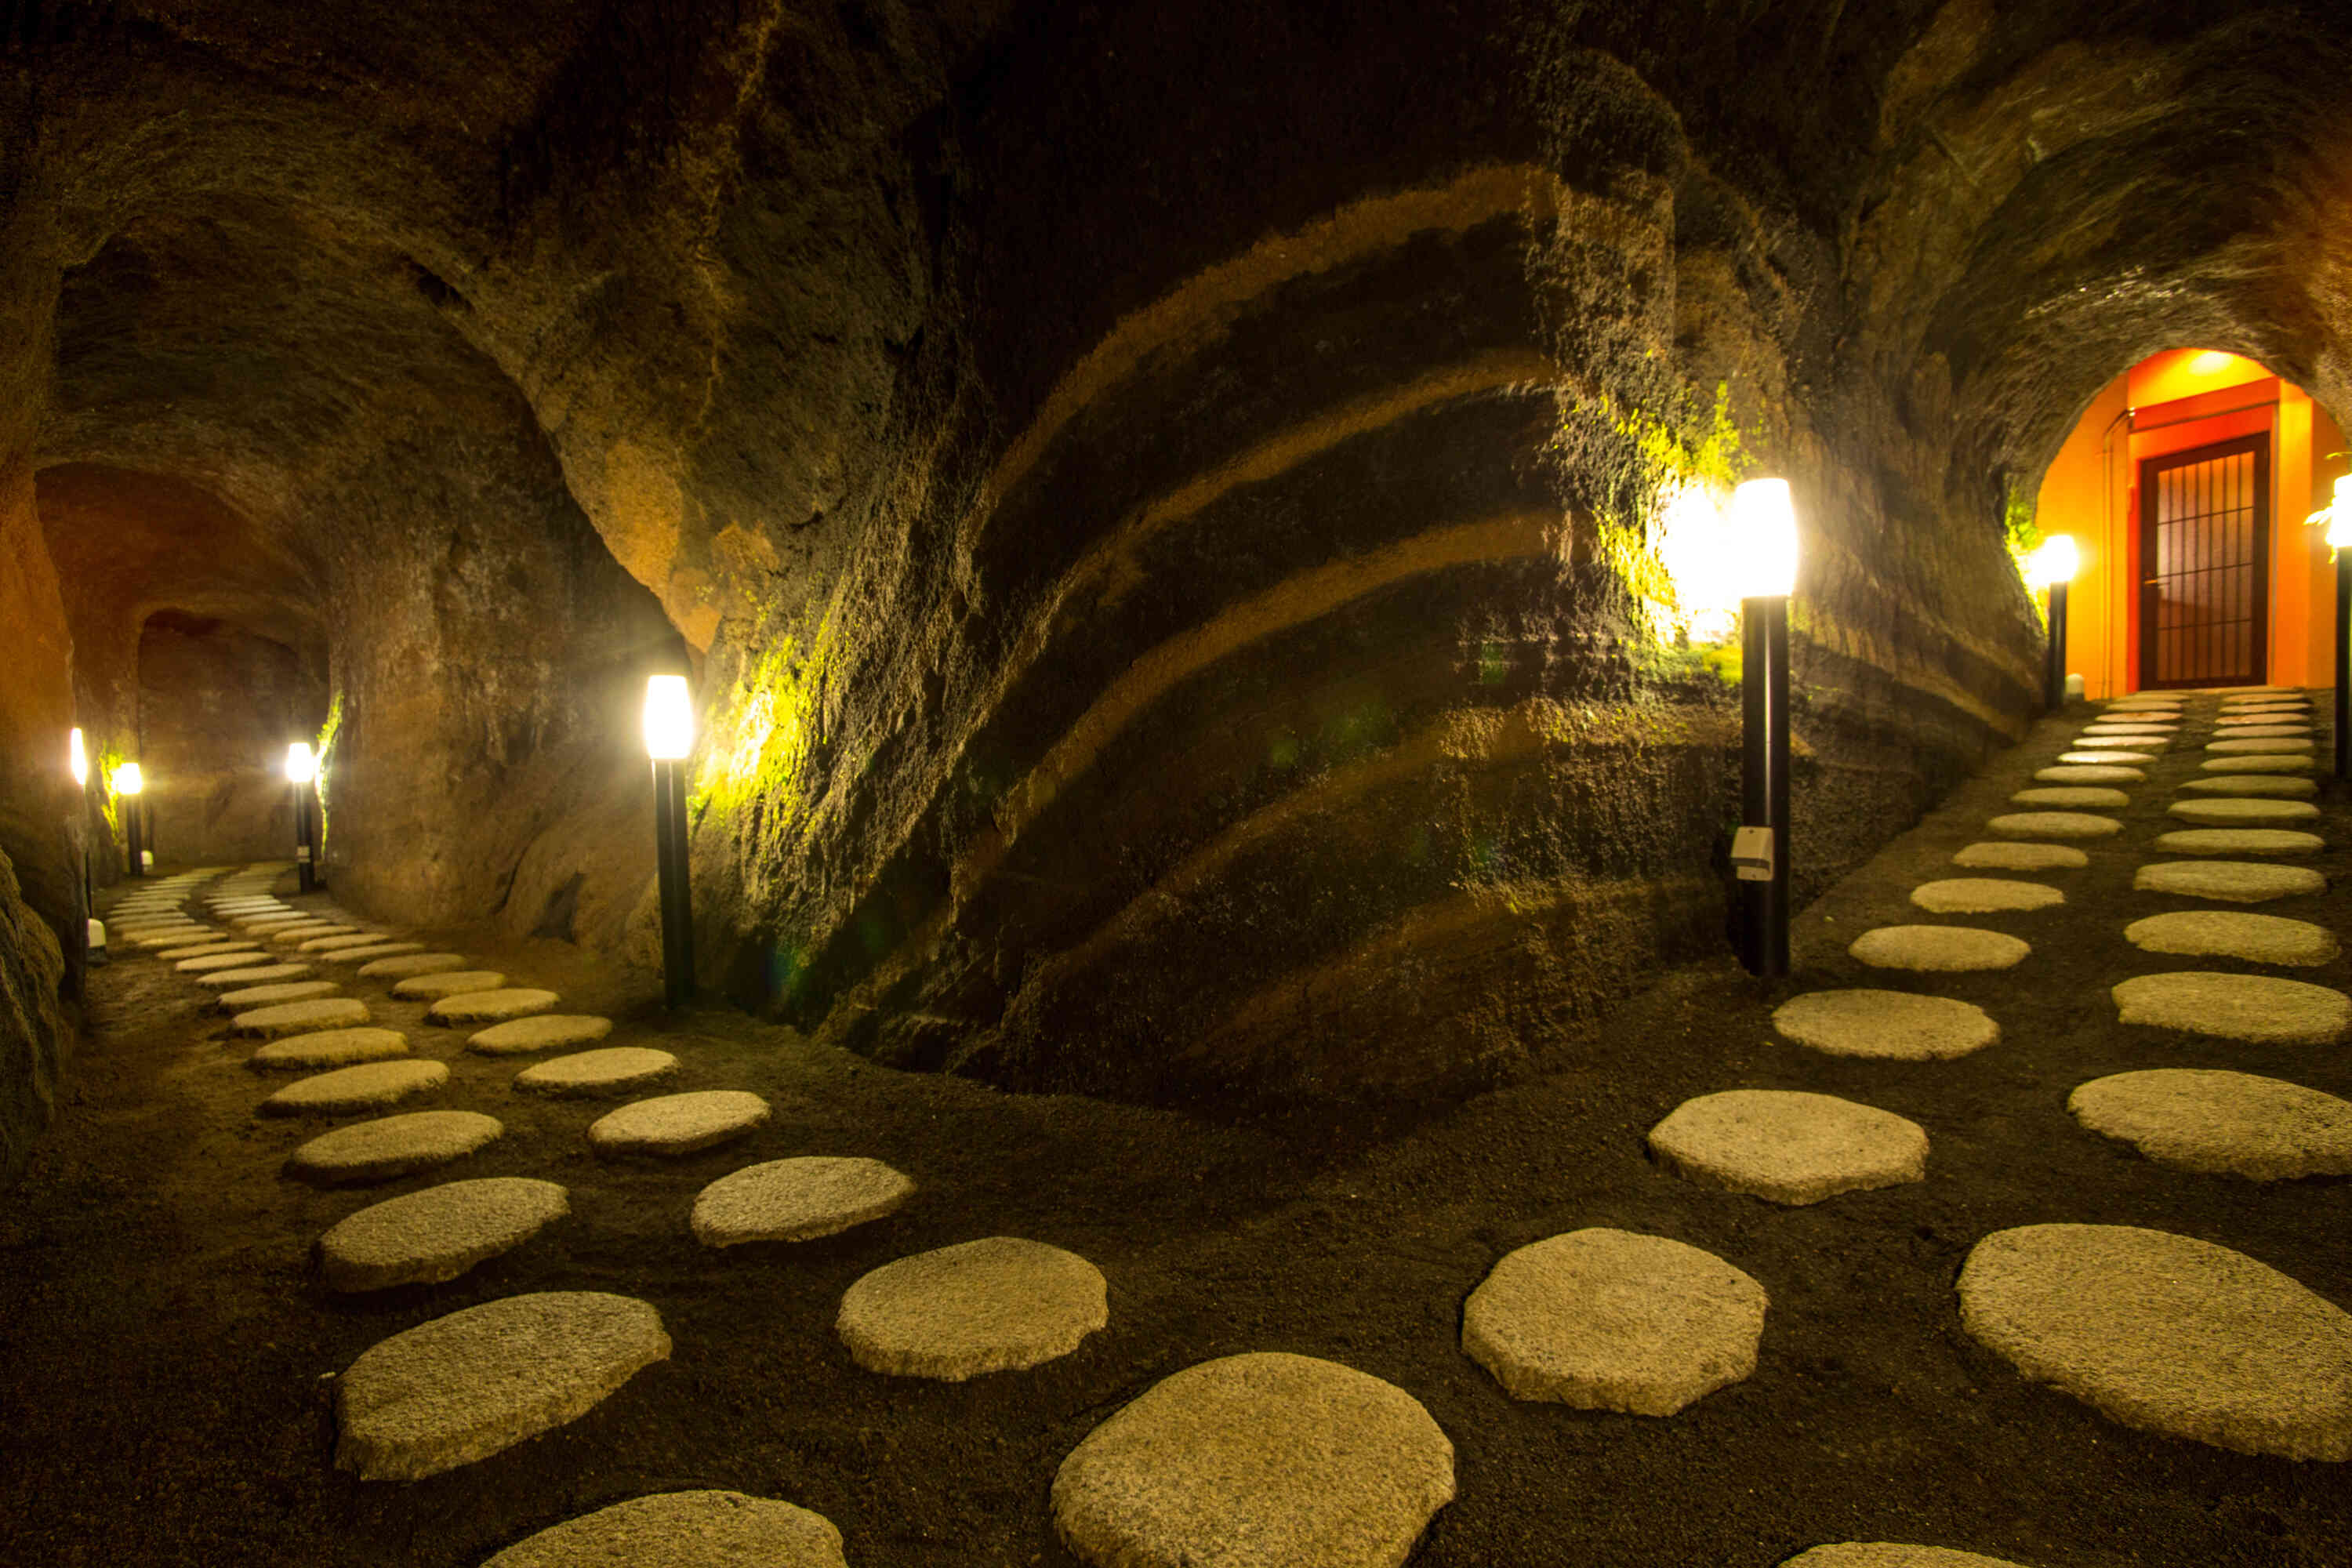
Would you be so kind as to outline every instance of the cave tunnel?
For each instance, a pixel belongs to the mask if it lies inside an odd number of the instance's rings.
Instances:
[[[2352,1560],[2351,862],[2343,708],[2352,377],[2352,14],[2340,0],[1464,0],[1345,6],[1307,0],[662,0],[656,5],[10,0],[0,22],[0,1563],[697,1563],[1728,1568],[2336,1568]],[[1786,606],[1786,973],[1750,867],[1762,604]],[[1796,529],[1793,592],[1743,602],[1743,484],[1783,479]],[[648,683],[683,676],[691,738],[648,768]]]

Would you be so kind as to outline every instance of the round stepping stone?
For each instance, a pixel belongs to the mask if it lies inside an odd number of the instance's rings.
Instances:
[[[370,1016],[365,1004],[356,999],[344,997],[324,997],[264,1007],[235,1016],[230,1026],[234,1034],[269,1038],[367,1024]]]
[[[1877,989],[1857,988],[1802,994],[1783,1005],[1773,1014],[1774,1027],[1784,1037],[1802,1046],[1835,1056],[1902,1060],[1941,1060],[1964,1056],[1998,1042],[1999,1026],[1980,1007],[1958,1000]]]
[[[585,1414],[642,1369],[668,1356],[672,1345],[655,1309],[646,1302],[605,1293],[575,1291],[513,1296],[466,1309],[391,1337],[363,1352],[338,1380],[338,1467],[367,1479],[420,1479],[475,1462]]]
[[[916,1185],[904,1174],[882,1162],[864,1158],[812,1156],[757,1163],[714,1182],[698,1194],[691,1213],[691,1230],[704,1246],[721,1247],[756,1241],[805,1241],[835,1234],[893,1214],[912,1195]]]
[[[326,1072],[289,1084],[266,1099],[257,1109],[262,1115],[340,1115],[375,1110],[412,1096],[440,1088],[449,1080],[448,1068],[437,1061],[410,1058],[376,1061]]]
[[[623,1047],[583,1052],[551,1058],[522,1070],[513,1081],[519,1090],[556,1097],[599,1097],[630,1092],[674,1076],[679,1068],[678,1058],[668,1052],[652,1048]]]
[[[2143,951],[2173,954],[2232,957],[2250,962],[2308,967],[2327,963],[2341,950],[2336,937],[2324,927],[2303,921],[2238,911],[2193,910],[2164,913],[2137,920],[2126,928],[2126,939]]]
[[[1420,1402],[1388,1383],[1331,1362],[1280,1352],[1257,1352],[1202,1363],[1162,1380],[1095,1429],[1063,1462],[1050,1493],[1055,1531],[1073,1553],[1092,1568],[1392,1568],[1404,1562],[1431,1520],[1454,1495],[1453,1446]]]
[[[2301,773],[2315,771],[2315,763],[2313,756],[2303,754],[2258,754],[2254,755],[2234,755],[2208,759],[2199,763],[2201,772],[2235,774],[2260,773]]]
[[[1987,825],[1991,831],[2007,837],[2025,838],[2092,838],[2119,833],[2122,824],[2114,818],[2063,811],[2043,811],[1997,816]]]
[[[159,960],[178,961],[193,958],[240,955],[249,957],[257,955],[259,944],[252,942],[219,939],[194,945],[163,949],[154,954]]]
[[[1904,925],[1879,928],[1863,934],[1848,949],[1849,955],[1872,967],[1939,973],[2012,968],[2032,951],[2029,943],[2013,936],[1975,928],[1951,926]]]
[[[603,1154],[683,1155],[744,1135],[768,1121],[772,1113],[767,1102],[755,1094],[738,1090],[708,1090],[657,1097],[623,1106],[593,1122],[586,1131],[591,1146]]]
[[[2188,780],[2177,786],[2183,793],[2202,795],[2260,798],[2306,798],[2317,795],[2317,785],[2311,778],[2264,774],[2222,774],[2215,776]]]
[[[1939,914],[2033,910],[2064,903],[2064,895],[2057,889],[2040,884],[1993,879],[1951,879],[1921,884],[1909,894],[1913,904]]]
[[[2013,1363],[2028,1380],[2050,1384],[2125,1425],[2243,1452],[2340,1462],[2352,1458],[2352,1318],[2285,1275],[2231,1249],[2191,1237],[2132,1226],[2050,1224],[1996,1232],[1975,1246],[1958,1285],[1962,1323],[1972,1336]]]
[[[2304,982],[2214,972],[2184,972],[2137,977],[2111,988],[2123,1024],[2139,1024],[2216,1037],[2260,1043],[2323,1044],[2337,1042],[2352,1024],[2352,1000],[2338,991]]]
[[[320,1237],[318,1251],[324,1282],[338,1292],[369,1291],[409,1284],[440,1283],[458,1277],[481,1261],[513,1249],[569,1212],[567,1189],[552,1182],[502,1176],[447,1183],[378,1203],[347,1217]]]
[[[2011,1561],[1945,1548],[1891,1542],[1848,1542],[1818,1546],[1787,1560],[1782,1568],[2026,1568]]]
[[[284,926],[309,922],[311,917],[301,913],[289,911],[286,913],[238,917],[230,921],[232,929],[251,934],[275,930]]]
[[[1953,863],[1963,868],[2013,870],[2044,870],[2082,868],[2088,864],[2088,857],[2081,850],[2069,846],[2016,842],[1979,842],[1966,847],[1953,856]]]
[[[2119,1074],[2093,1080],[2074,1089],[2067,1107],[2088,1130],[2131,1143],[2156,1163],[2202,1174],[2232,1175],[2263,1182],[2352,1173],[2352,1101],[2282,1080],[2231,1071],[2158,1069]]]
[[[541,989],[514,987],[466,992],[443,997],[433,1003],[426,1012],[430,1021],[448,1026],[490,1024],[551,1010],[560,999],[556,993]]]
[[[232,989],[251,984],[266,984],[300,978],[312,973],[308,964],[267,963],[256,964],[249,962],[243,967],[221,967],[199,973],[196,983],[213,989]]]
[[[651,1568],[846,1568],[839,1531],[823,1516],[788,1503],[728,1491],[700,1489],[630,1500],[542,1531],[490,1559],[482,1568],[590,1568],[598,1564],[630,1564]]]
[[[2061,754],[2057,760],[2062,763],[2068,764],[2137,766],[2158,761],[2155,753],[2126,750],[2071,750]]]
[[[404,978],[464,970],[469,961],[460,954],[446,952],[425,952],[421,950],[422,943],[395,944],[410,950],[395,956],[387,956],[364,963],[358,973],[364,978]],[[364,954],[368,949],[343,950],[338,957],[348,958]]]
[[[415,1000],[428,1000],[467,993],[495,990],[504,985],[506,978],[502,972],[461,969],[415,974],[397,981],[393,987],[394,996]],[[364,977],[374,966],[371,965],[360,971]]]
[[[2204,749],[2208,752],[2221,753],[2277,753],[2307,752],[2314,750],[2314,742],[2307,739],[2284,738],[2252,738],[2235,736],[2209,742]]]
[[[221,1010],[235,1014],[331,995],[341,988],[335,982],[316,980],[265,984],[227,992],[220,996],[217,1004]]]
[[[2225,798],[2174,801],[2168,808],[2168,815],[2194,823],[2232,826],[2246,826],[2314,820],[2320,815],[2317,807],[2307,802]]]
[[[423,952],[424,944],[413,942],[383,942],[362,947],[322,950],[318,955],[321,960],[337,963],[367,963]],[[461,966],[464,961],[460,957],[457,961]]]
[[[2272,855],[2307,855],[2320,853],[2326,844],[2318,836],[2305,832],[2278,829],[2240,828],[2232,829],[2196,829],[2169,832],[2157,837],[2152,847],[2167,852],[2197,855],[2236,854]]]
[[[400,1114],[345,1126],[313,1139],[296,1149],[287,1163],[289,1173],[322,1184],[348,1184],[383,1181],[444,1164],[475,1152],[501,1135],[504,1127],[495,1118],[466,1110],[434,1110]]]
[[[1924,1181],[1928,1142],[1925,1131],[1901,1116],[1832,1096],[1781,1090],[1731,1090],[1703,1096],[1683,1103],[1649,1132],[1649,1147],[1670,1169],[1696,1184],[1736,1191],[1785,1205],[1806,1205],[1843,1193]]]
[[[272,946],[295,947],[314,939],[328,938],[355,934],[352,927],[320,921],[317,924],[288,928],[272,933],[268,940]]]
[[[2177,732],[2179,724],[2170,720],[2152,717],[2147,720],[2097,721],[2086,726],[2077,733],[2086,736],[2116,735],[2142,735],[2167,736]]]
[[[2327,879],[2315,869],[2225,861],[2175,861],[2142,866],[2135,875],[2135,889],[2231,902],[2260,902],[2284,897],[2315,895],[2326,891]]]
[[[2118,809],[2129,805],[2129,795],[2123,791],[2111,788],[2080,786],[2076,787],[2032,787],[2014,793],[2010,798],[2013,804],[2031,806],[2069,809]]]
[[[2109,785],[2144,783],[2147,776],[2143,769],[2116,765],[2068,764],[2042,768],[2034,773],[2035,780],[2049,784],[2084,785],[2105,784]]]
[[[1088,1334],[1108,1324],[1107,1289],[1101,1273],[1084,1258],[1056,1247],[1000,1236],[903,1258],[863,1276],[845,1293],[835,1327],[856,1363],[871,1372],[957,1382],[991,1372],[1024,1370],[1068,1353]]]
[[[1666,1237],[1591,1227],[1519,1247],[1501,1259],[1465,1304],[1463,1352],[1494,1376],[1512,1398],[1664,1417],[1753,1373],[1769,1299],[1758,1281],[1717,1256]]]
[[[2246,739],[2308,736],[2313,733],[2312,727],[2306,724],[2273,724],[2246,725],[2228,731],[2221,737],[2225,742]]]
[[[375,933],[355,932],[352,934],[341,934],[307,938],[299,944],[298,951],[306,953],[333,953],[362,947],[383,945],[383,939]]]
[[[2232,731],[2246,731],[2251,726],[2268,726],[2279,724],[2302,724],[2304,721],[2303,711],[2297,709],[2280,710],[2225,711],[2216,721],[2217,727],[2226,733]],[[2310,732],[2305,728],[2302,732]],[[2258,730],[2251,732],[2264,732]]]
[[[398,1031],[380,1028],[365,1027],[323,1031],[285,1037],[259,1047],[248,1059],[248,1066],[259,1070],[314,1070],[406,1057],[410,1050],[406,1040]]]
[[[610,1019],[593,1016],[541,1014],[500,1024],[471,1036],[467,1042],[468,1050],[493,1056],[528,1053],[593,1042],[606,1037],[613,1028]]]

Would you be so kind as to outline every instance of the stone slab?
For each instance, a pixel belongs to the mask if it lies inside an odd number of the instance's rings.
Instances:
[[[197,983],[208,988],[222,990],[302,978],[312,973],[308,964],[268,962],[239,966],[225,966],[197,973]]]
[[[572,1291],[511,1296],[462,1310],[394,1336],[364,1352],[337,1382],[337,1466],[367,1479],[419,1479],[473,1463],[587,1413],[643,1369],[669,1356],[671,1342],[654,1307],[642,1301],[605,1293]]]
[[[2223,734],[2250,732],[2254,733],[2269,732],[2265,727],[2284,723],[2302,725],[2304,717],[2302,710],[2284,710],[2225,711],[2216,720],[2216,726]],[[2286,731],[2309,733],[2309,728]]]
[[[2189,910],[2153,915],[2132,922],[2124,931],[2127,941],[2143,951],[2170,954],[2230,957],[2253,963],[2304,967],[2324,964],[2336,956],[2341,947],[2336,936],[2325,927],[2304,921],[2242,911]]]
[[[457,953],[424,952],[420,943],[380,945],[400,945],[411,950],[403,953],[378,958],[364,962],[358,972],[361,977],[403,979],[436,973],[464,971],[470,961]],[[348,957],[369,950],[347,950],[338,956]]]
[[[2042,884],[2007,879],[1969,878],[1936,880],[1919,885],[1910,894],[1910,902],[1922,909],[1939,913],[1970,913],[2037,910],[2064,903],[2064,895],[2059,890]]]
[[[2164,852],[2201,856],[2232,854],[2279,856],[2314,855],[2325,848],[2325,841],[2315,834],[2293,830],[2261,828],[2184,829],[2162,834],[2153,840],[2152,847]]]
[[[2008,969],[2021,962],[2032,952],[2029,942],[2005,933],[1962,926],[1902,925],[1878,928],[1864,933],[1848,947],[1849,955],[1871,967],[1938,973]]]
[[[2149,752],[2111,748],[2070,750],[2062,753],[2057,760],[2060,763],[2068,764],[2138,766],[2157,762],[2158,754]]]
[[[739,1090],[707,1090],[658,1097],[625,1105],[598,1120],[587,1130],[588,1142],[599,1153],[673,1156],[693,1152],[747,1134],[771,1119],[771,1108],[760,1096]]]
[[[1391,1384],[1335,1363],[1282,1352],[1255,1352],[1197,1363],[1161,1381],[1092,1431],[1062,1463],[1050,1491],[1055,1529],[1070,1552],[1092,1568],[1399,1568],[1435,1514],[1454,1497],[1454,1447],[1423,1405]]]
[[[396,981],[392,989],[395,996],[411,1000],[429,1000],[467,993],[495,990],[505,984],[506,976],[498,971],[457,969],[427,973],[416,973]],[[375,965],[369,965],[359,972],[367,976]]]
[[[409,1053],[408,1042],[397,1030],[361,1026],[287,1037],[259,1047],[248,1059],[248,1067],[264,1071],[316,1070],[406,1057]]]
[[[2224,732],[2222,738],[2226,740],[2307,736],[2313,733],[2312,727],[2306,724],[2261,724],[2233,728]]]
[[[1654,1416],[1672,1415],[1705,1395],[1753,1373],[1769,1301],[1756,1279],[1717,1257],[1668,1237],[1590,1227],[1522,1247],[1503,1258],[1465,1303],[1461,1341],[1464,1353],[1492,1374],[1512,1398]]]
[[[2196,825],[2227,826],[2274,826],[2312,821],[2320,816],[2317,806],[2308,802],[2227,798],[2179,800],[2168,805],[2168,815]]]
[[[917,1254],[880,1267],[854,1282],[843,1298],[835,1327],[856,1363],[871,1372],[957,1382],[992,1372],[1025,1370],[1073,1352],[1085,1337],[1108,1324],[1107,1288],[1101,1273],[1084,1258],[1059,1247],[1022,1238],[999,1236]]]
[[[2308,868],[2227,861],[2190,860],[2155,863],[2139,868],[2135,876],[2135,890],[2232,902],[2261,902],[2285,897],[2310,896],[2325,892],[2327,883],[2324,874]]]
[[[313,954],[334,953],[360,948],[384,945],[383,939],[379,933],[353,931],[347,934],[341,933],[305,938],[298,946],[298,952]]]
[[[331,996],[341,988],[335,981],[310,980],[265,984],[227,992],[219,996],[216,1005],[222,1011],[243,1015],[255,1010]]]
[[[2119,1021],[2217,1037],[2260,1043],[2325,1044],[2339,1041],[2352,1026],[2352,1000],[2339,991],[2299,981],[2215,972],[2180,972],[2137,977],[2112,987],[2111,994],[2119,1008]]]
[[[628,1093],[674,1077],[679,1069],[679,1059],[670,1052],[645,1047],[619,1047],[583,1052],[546,1059],[522,1070],[514,1079],[515,1089],[554,1097],[603,1097]]]
[[[608,1037],[613,1026],[610,1019],[593,1016],[542,1014],[499,1024],[469,1037],[467,1043],[468,1050],[491,1056],[520,1054],[592,1043]]]
[[[2084,850],[2064,845],[2010,841],[1990,842],[1969,844],[1953,856],[1953,864],[1967,868],[2017,870],[2048,870],[2083,868],[2089,862]]]
[[[433,1022],[448,1026],[469,1026],[499,1023],[551,1010],[560,1001],[559,994],[541,988],[507,987],[459,993],[436,999],[427,1009],[427,1016]]]
[[[312,940],[356,936],[355,927],[324,921],[312,925],[286,928],[272,933],[268,940],[273,946],[295,948]]]
[[[408,1098],[446,1086],[449,1069],[438,1061],[411,1058],[379,1060],[346,1067],[291,1082],[269,1096],[257,1107],[261,1115],[343,1115],[377,1110]]]
[[[2129,805],[2130,798],[2126,793],[2116,789],[2093,786],[2042,786],[2018,791],[2010,796],[2011,803],[2032,807],[2071,810],[2121,809]]]
[[[2123,1073],[2089,1081],[2074,1090],[2067,1108],[2088,1130],[2131,1143],[2154,1163],[2200,1174],[2230,1175],[2263,1182],[2352,1173],[2352,1102],[2291,1082],[2234,1071],[2166,1068]]]
[[[2258,798],[2307,798],[2316,796],[2319,788],[2312,778],[2263,773],[2252,774],[2225,773],[2188,780],[2177,786],[2179,791],[2189,795]]]
[[[1780,1035],[1804,1047],[1835,1056],[1916,1061],[1948,1059],[1967,1055],[1998,1042],[1999,1026],[1980,1007],[1958,1000],[1878,989],[1856,988],[1802,994],[1782,1005],[1773,1015],[1773,1025]]]
[[[2147,774],[2143,769],[2129,766],[2094,764],[2064,764],[2047,767],[2036,771],[2033,776],[2038,781],[2049,784],[2086,785],[2136,784],[2146,782]]]
[[[2208,752],[2253,754],[2308,752],[2315,749],[2313,742],[2308,739],[2290,738],[2257,738],[2234,737],[2209,742],[2204,749]]]
[[[512,1250],[570,1213],[566,1188],[551,1182],[517,1177],[493,1177],[446,1183],[377,1203],[343,1219],[320,1238],[317,1254],[327,1288],[341,1292],[370,1291],[404,1285],[440,1283],[457,1278],[485,1259]]]
[[[1954,1549],[1895,1542],[1845,1542],[1817,1546],[1785,1561],[1782,1568],[2028,1568],[2024,1564]]]
[[[2130,1226],[2053,1224],[1996,1232],[1977,1244],[1958,1277],[1960,1316],[1966,1331],[2034,1382],[2049,1383],[2124,1425],[2248,1453],[2339,1462],[2352,1458],[2352,1317],[2290,1278],[2242,1254],[2198,1238]]]
[[[2110,836],[2121,831],[2121,823],[2114,818],[2073,812],[2042,811],[1996,816],[1987,824],[1990,830],[2003,837],[2042,839],[2080,839]]]
[[[2208,773],[2240,774],[2255,773],[2305,773],[2315,770],[2315,759],[2308,754],[2233,754],[2227,756],[2207,759],[2199,763],[2200,770]]]
[[[846,1568],[840,1533],[824,1516],[789,1503],[726,1490],[678,1491],[631,1500],[544,1530],[490,1559],[482,1568]]]
[[[1843,1193],[1924,1181],[1928,1146],[1927,1135],[1916,1124],[1893,1113],[1831,1096],[1794,1091],[1744,1089],[1707,1094],[1685,1102],[1650,1131],[1649,1146],[1666,1166],[1695,1184],[1737,1191],[1790,1206],[1813,1204]]]
[[[833,1235],[896,1213],[916,1191],[914,1183],[891,1166],[877,1160],[851,1157],[806,1156],[751,1165],[712,1183],[698,1194],[691,1213],[692,1232],[704,1246],[722,1247],[757,1241],[801,1242]]]
[[[155,952],[153,955],[160,960],[175,962],[194,958],[241,955],[257,955],[260,944],[247,940],[216,939],[200,943],[163,949]]]
[[[364,963],[395,956],[404,956],[424,952],[424,943],[404,941],[380,942],[362,947],[323,950],[315,956],[325,962]]]
[[[502,1134],[503,1125],[494,1118],[467,1110],[434,1110],[404,1113],[356,1123],[316,1137],[295,1150],[286,1164],[289,1173],[320,1184],[347,1184],[382,1181],[445,1164],[478,1150]]]

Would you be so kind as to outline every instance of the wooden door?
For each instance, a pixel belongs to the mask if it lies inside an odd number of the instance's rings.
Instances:
[[[2144,689],[2261,684],[2266,679],[2270,534],[2270,437],[2266,433],[2142,460],[2140,467],[2140,686]]]

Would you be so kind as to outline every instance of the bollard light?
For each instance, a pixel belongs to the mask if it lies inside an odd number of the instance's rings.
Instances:
[[[317,824],[316,797],[317,761],[308,742],[295,742],[289,744],[284,768],[292,794],[299,890],[309,893],[318,888],[316,829]]]
[[[2046,539],[2029,560],[2028,568],[2032,584],[2046,590],[2048,633],[2045,682],[2045,706],[2053,710],[2063,706],[2065,695],[2065,658],[2069,584],[2079,569],[2079,552],[2072,536],[2054,534]]]
[[[117,768],[113,781],[115,793],[122,802],[121,810],[127,841],[129,878],[140,878],[144,876],[145,857],[142,844],[141,798],[143,789],[143,775],[140,763],[125,762]]]
[[[685,798],[684,763],[694,742],[694,710],[687,679],[679,674],[649,677],[643,714],[644,737],[654,775],[658,882],[662,921],[666,1003],[674,1009],[692,1001],[694,988],[688,830]]]
[[[2326,540],[2336,553],[2336,658],[2334,697],[2335,772],[2339,780],[2352,780],[2352,475],[2336,479]]]
[[[1788,601],[1793,591],[1799,558],[1795,511],[1787,481],[1771,478],[1742,483],[1733,494],[1727,546],[1735,563],[1742,600],[1743,812],[1731,855],[1744,897],[1747,968],[1765,979],[1785,976],[1789,971],[1790,783]]]
[[[308,742],[297,742],[289,744],[285,763],[285,772],[289,782],[298,785],[310,784],[316,779],[316,760]]]

